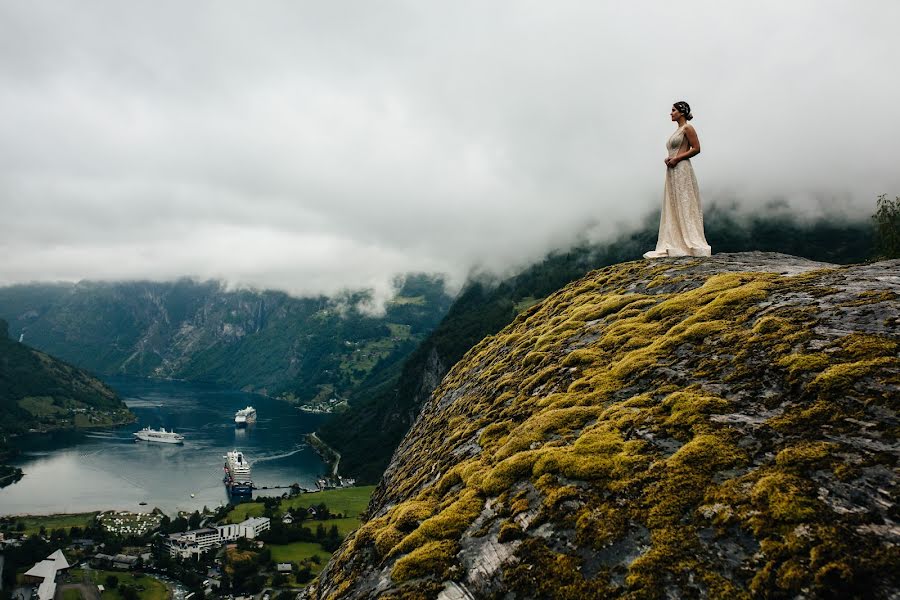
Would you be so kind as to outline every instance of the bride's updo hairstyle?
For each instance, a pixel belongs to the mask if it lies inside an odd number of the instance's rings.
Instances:
[[[690,105],[684,101],[679,101],[674,103],[673,107],[685,116],[686,120],[690,121],[693,119],[693,115],[691,113]]]

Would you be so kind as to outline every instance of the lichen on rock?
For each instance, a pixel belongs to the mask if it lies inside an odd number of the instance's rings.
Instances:
[[[344,544],[308,592],[310,598],[441,597],[553,598],[760,597],[889,597],[900,594],[900,527],[897,522],[900,349],[900,260],[841,268],[782,255],[748,253],[623,264],[596,271],[522,312],[508,328],[476,345],[447,375],[401,445],[369,508],[370,519]]]

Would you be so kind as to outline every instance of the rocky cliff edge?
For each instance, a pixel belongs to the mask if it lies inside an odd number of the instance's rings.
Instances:
[[[342,547],[308,592],[310,598],[459,598],[852,597],[896,597],[900,592],[900,515],[898,511],[898,405],[900,401],[900,260],[842,268],[779,254],[745,253],[622,264],[594,272],[519,315],[511,326],[475,346],[446,376],[396,453],[369,509],[370,518]]]

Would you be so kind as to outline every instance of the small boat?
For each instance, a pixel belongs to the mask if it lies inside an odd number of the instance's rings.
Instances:
[[[139,504],[140,506],[144,506],[148,504],[146,503],[148,502],[143,501],[139,502]]]
[[[192,492],[190,495],[191,498],[194,498],[195,496],[194,492],[193,494]]]

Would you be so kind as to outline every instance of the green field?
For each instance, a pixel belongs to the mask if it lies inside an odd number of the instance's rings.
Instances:
[[[311,529],[314,531],[318,523],[322,523],[327,531],[332,525],[336,525],[341,536],[345,537],[350,533],[360,527],[361,523],[358,517],[348,517],[350,518],[336,519],[332,519],[325,521],[312,521],[304,522],[308,525],[311,525]]]
[[[28,516],[19,517],[17,520],[24,523],[26,533],[31,534],[39,532],[41,525],[47,532],[57,529],[64,529],[68,530],[72,527],[78,527],[83,528],[87,527],[99,512],[88,513]]]
[[[347,517],[358,517],[366,508],[376,486],[362,486],[360,487],[344,488],[304,494],[282,501],[282,510],[302,506],[306,507],[323,503],[327,506],[332,513],[340,513]]]
[[[81,600],[82,596],[78,589],[68,589],[63,592],[62,596],[63,600]]]
[[[331,554],[323,549],[318,543],[310,542],[295,542],[295,543],[284,545],[271,545],[267,546],[271,551],[272,559],[277,562],[291,562],[298,564],[302,561],[317,556],[320,558],[320,565],[316,565],[313,570],[317,572],[327,563],[331,556]]]
[[[167,600],[169,593],[165,584],[154,578],[144,575],[134,575],[130,573],[121,571],[110,571],[73,569],[69,572],[73,581],[89,581],[106,588],[101,596],[101,600],[123,600],[117,589],[112,590],[107,588],[105,581],[107,576],[113,575],[118,578],[118,585],[131,585],[137,588],[141,600]],[[63,600],[71,600],[66,596]]]
[[[350,531],[359,526],[358,517],[366,508],[375,486],[361,486],[301,494],[295,497],[281,501],[280,510],[275,513],[280,517],[287,508],[307,507],[324,503],[332,513],[341,513],[347,518],[352,518],[356,524]],[[227,522],[238,523],[250,517],[262,516],[264,509],[263,503],[253,502],[247,502],[235,506],[227,515]],[[338,523],[339,528],[344,532],[345,525]],[[330,526],[331,520],[325,523]]]
[[[264,510],[264,506],[262,503],[252,502],[246,502],[235,506],[227,515],[225,523],[239,523],[250,517],[255,517],[262,516]]]

